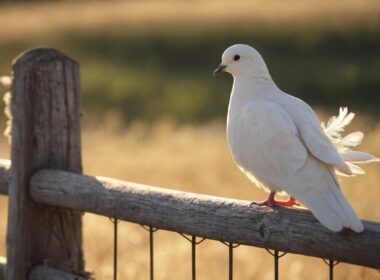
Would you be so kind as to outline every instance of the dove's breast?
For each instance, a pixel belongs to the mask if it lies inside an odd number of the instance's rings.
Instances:
[[[227,132],[228,144],[233,158],[235,162],[244,173],[255,183],[260,182],[271,190],[278,191],[282,189],[282,184],[294,177],[305,163],[307,159],[307,151],[298,137],[298,132],[296,127],[287,113],[278,105],[269,101],[256,101],[247,103],[239,112],[229,116],[227,124]]]

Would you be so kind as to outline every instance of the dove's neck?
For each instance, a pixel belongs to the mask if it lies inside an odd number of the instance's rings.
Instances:
[[[234,80],[231,94],[230,99],[228,111],[228,119],[232,117],[242,111],[245,105],[249,104],[248,103],[269,98],[275,94],[278,94],[279,90],[268,73],[268,75],[256,75],[234,76]]]

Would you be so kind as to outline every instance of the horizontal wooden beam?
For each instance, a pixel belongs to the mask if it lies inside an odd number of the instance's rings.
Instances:
[[[79,210],[116,218],[140,224],[151,225],[161,229],[185,233],[210,239],[226,241],[240,244],[249,245],[298,254],[336,260],[343,262],[376,268],[380,268],[380,223],[364,221],[365,231],[359,234],[346,230],[340,233],[334,233],[325,228],[307,210],[250,206],[248,201],[244,201],[177,191],[143,185],[106,178],[86,176],[61,171],[43,170],[38,172],[32,177],[30,190],[32,197],[35,201],[49,205]]]
[[[28,280],[85,280],[90,278],[85,278],[65,272],[45,266],[39,265],[41,266],[36,266],[31,272],[29,275]]]
[[[9,160],[6,160],[0,159],[0,194],[7,195],[8,195],[8,187],[10,180],[10,165],[11,165]]]

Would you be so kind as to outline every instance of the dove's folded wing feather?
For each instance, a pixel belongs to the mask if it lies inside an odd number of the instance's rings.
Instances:
[[[306,103],[299,99],[294,97],[292,98],[294,109],[293,114],[296,126],[300,134],[300,136],[303,142],[312,155],[313,155],[320,160],[325,163],[333,166],[341,172],[348,175],[352,174],[351,170],[343,160],[339,154],[337,149],[328,137],[321,126],[319,120],[313,110]]]

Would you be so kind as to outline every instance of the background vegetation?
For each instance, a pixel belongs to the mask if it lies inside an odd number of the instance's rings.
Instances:
[[[200,122],[224,116],[227,107],[231,81],[231,77],[213,79],[211,72],[219,64],[222,51],[230,45],[240,42],[253,45],[263,54],[274,79],[281,88],[312,103],[335,108],[340,105],[347,105],[354,110],[364,110],[377,114],[380,102],[380,84],[378,72],[380,65],[380,4],[376,1],[342,1],[336,4],[325,1],[293,1],[105,1],[85,2],[67,1],[54,3],[0,6],[0,55],[0,73],[7,73],[12,59],[21,51],[36,46],[52,46],[64,51],[82,63],[83,91],[83,102],[86,112],[101,116],[108,110],[118,111],[127,122],[136,119],[152,120],[165,116],[170,116],[181,122]]]
[[[262,200],[266,195],[253,186],[235,167],[228,152],[225,137],[224,122],[232,79],[226,75],[217,79],[212,78],[211,72],[219,63],[221,54],[227,46],[239,42],[251,44],[263,54],[274,79],[281,88],[304,99],[317,108],[322,120],[326,121],[331,112],[336,113],[339,105],[347,105],[359,114],[350,130],[361,129],[367,136],[361,149],[380,155],[379,89],[380,49],[380,1],[304,1],[296,0],[274,1],[189,1],[171,0],[145,1],[62,1],[22,4],[0,4],[0,74],[9,74],[11,60],[24,49],[39,46],[53,46],[81,62],[84,116],[83,121],[83,156],[85,173],[114,177],[126,180],[196,192],[249,200]],[[112,279],[112,225],[108,219],[86,213],[84,238],[87,266],[98,279]],[[148,279],[148,235],[140,226],[122,222],[120,228],[119,252],[120,256],[119,279]],[[156,279],[190,279],[190,244],[177,234],[158,231],[156,237]],[[380,176],[378,164],[366,166],[367,175],[343,180],[342,187],[349,200],[362,218],[380,221],[379,186]],[[242,246],[235,250],[235,279],[273,279],[273,260],[264,250]],[[225,279],[227,274],[227,248],[218,242],[206,241],[198,248],[198,279]],[[280,261],[281,279],[311,279],[327,279],[327,267],[321,260],[300,256],[288,255]],[[336,269],[336,279],[379,279],[378,271],[341,264]],[[0,257],[5,255],[5,235],[7,208],[7,197],[0,197]],[[9,158],[9,148],[5,138],[0,140],[0,158]]]

